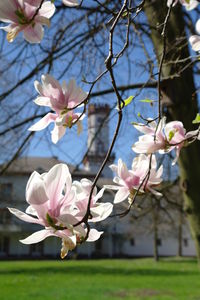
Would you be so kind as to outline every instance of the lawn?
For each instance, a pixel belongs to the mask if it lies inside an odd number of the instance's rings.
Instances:
[[[164,259],[157,263],[150,259],[116,260],[72,261],[66,259],[62,261],[0,261],[0,300],[91,300],[130,299],[139,300],[143,299],[158,300],[200,300],[200,273],[195,260],[189,259],[178,260],[172,259]]]

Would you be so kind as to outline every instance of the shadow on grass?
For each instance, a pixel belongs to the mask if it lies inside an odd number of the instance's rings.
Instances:
[[[198,270],[194,271],[188,270],[165,270],[153,268],[149,269],[145,268],[140,269],[138,268],[134,268],[130,269],[113,267],[91,266],[84,266],[78,265],[80,266],[67,266],[63,267],[63,266],[58,267],[52,266],[46,267],[40,266],[32,268],[25,268],[21,267],[19,268],[13,267],[13,269],[5,269],[0,270],[0,275],[26,274],[30,275],[55,274],[64,274],[70,276],[73,274],[90,276],[93,275],[100,275],[129,276],[133,275],[142,276],[165,276],[163,277],[170,276],[175,276],[179,275],[190,276],[200,275]]]

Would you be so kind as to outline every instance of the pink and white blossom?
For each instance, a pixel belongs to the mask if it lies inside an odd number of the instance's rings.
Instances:
[[[134,144],[132,148],[134,152],[139,153],[149,154],[154,153],[157,151],[162,154],[170,152],[174,149],[176,152],[176,156],[172,164],[175,164],[179,156],[180,151],[183,147],[187,145],[187,141],[190,137],[190,142],[192,141],[191,136],[192,132],[187,133],[181,121],[173,121],[166,124],[166,120],[164,116],[159,123],[158,128],[156,122],[153,121],[148,124],[150,125],[138,124],[133,126],[145,135],[140,136],[138,141]]]
[[[80,3],[76,0],[63,0],[63,4],[70,7],[78,6],[79,4]]]
[[[40,174],[36,172],[33,172],[27,184],[26,191],[26,200],[29,205],[25,213],[24,213],[17,209],[13,208],[9,208],[10,212],[15,215],[20,219],[26,222],[37,224],[44,226],[44,229],[38,231],[21,241],[22,243],[27,244],[37,243],[50,236],[55,236],[62,239],[61,257],[64,258],[67,254],[68,251],[73,249],[86,238],[87,231],[83,223],[77,226],[73,226],[78,223],[80,219],[79,216],[79,211],[76,206],[76,192],[72,185],[71,175],[66,164],[57,164],[48,173]],[[94,241],[98,239],[102,233],[97,231],[96,229],[91,229],[87,238],[87,241]],[[84,200],[88,202],[88,199]]]
[[[179,1],[187,10],[191,10],[197,7],[199,3],[197,0],[174,0],[176,1],[172,0],[168,0],[167,2],[167,6],[170,7],[172,4],[172,2],[174,7]]]
[[[84,115],[80,118],[80,113],[74,112],[73,108],[77,106],[87,97],[87,93],[77,86],[75,80],[69,80],[68,86],[64,80],[62,87],[57,80],[47,74],[41,77],[42,84],[35,80],[35,88],[40,95],[33,101],[38,105],[48,107],[56,113],[48,113],[41,119],[28,129],[31,131],[39,131],[47,127],[50,123],[54,123],[54,128],[51,133],[52,137],[52,142],[56,143],[65,135],[66,128],[70,128],[76,123],[78,127],[78,133],[82,132],[81,131],[81,120],[83,119]]]
[[[41,0],[0,0],[0,21],[7,23],[11,23],[9,25],[4,27],[0,27],[7,32],[7,40],[11,43],[15,39],[19,32],[23,32],[25,40],[31,43],[40,43],[43,37],[44,33],[43,25],[51,26],[49,20],[55,12],[55,8],[54,4],[50,1],[44,1],[41,6]]]
[[[194,35],[190,36],[189,41],[193,50],[197,52],[199,52],[200,50],[200,19],[199,19],[196,24],[196,31],[198,34],[199,35]]]
[[[92,182],[86,178],[82,178],[80,182],[78,181],[74,181],[73,184],[74,189],[75,187],[76,195],[76,200],[75,204],[78,210],[78,212],[76,215],[77,219],[79,216],[80,220],[84,217],[84,216],[87,210],[88,202],[92,186]],[[104,203],[99,203],[98,201],[103,195],[105,189],[103,187],[97,194],[97,188],[95,187],[93,191],[90,206],[90,211],[92,218],[88,220],[90,221],[88,222],[98,222],[103,220],[107,218],[111,213],[113,209],[113,205],[112,204],[108,202]]]
[[[157,171],[157,166],[156,159],[155,155],[152,155],[151,166],[150,165],[150,157],[143,154],[141,154],[133,160],[132,165],[132,169],[129,171],[126,165],[120,158],[117,165],[110,165],[111,170],[116,173],[117,177],[114,177],[113,181],[116,185],[106,185],[105,188],[116,190],[117,192],[114,199],[114,203],[119,203],[127,199],[128,197],[131,202],[138,188],[140,193],[150,192],[156,195],[160,196],[161,194],[154,190],[154,186],[159,185],[162,181],[163,165]]]

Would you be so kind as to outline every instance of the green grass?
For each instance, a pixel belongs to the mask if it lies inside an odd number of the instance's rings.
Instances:
[[[164,259],[157,263],[150,259],[118,260],[72,261],[66,259],[63,261],[0,261],[0,300],[94,300],[127,299],[140,300],[148,299],[153,300],[200,300],[200,273],[195,260],[189,259],[178,260],[172,259]]]

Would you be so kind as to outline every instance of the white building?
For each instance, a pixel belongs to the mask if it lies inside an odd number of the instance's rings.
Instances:
[[[132,212],[122,219],[118,217],[109,218],[105,221],[97,224],[97,228],[104,230],[104,234],[96,243],[85,243],[77,247],[70,255],[77,255],[80,257],[120,257],[153,256],[156,242],[160,256],[172,256],[177,255],[178,247],[182,246],[182,254],[188,256],[195,256],[195,251],[194,244],[192,240],[188,228],[187,223],[181,216],[181,223],[177,221],[179,218],[177,211],[167,207],[165,200],[160,203],[162,209],[157,214],[155,209],[149,209],[148,200],[147,198],[143,209],[150,212],[135,220],[132,215]],[[40,228],[38,225],[22,222],[8,212],[7,207],[14,207],[19,209],[25,211],[27,204],[25,200],[25,192],[26,184],[31,173],[35,170],[42,173],[47,171],[56,164],[61,162],[54,158],[28,157],[18,158],[7,170],[7,171],[0,179],[0,257],[55,257],[60,256],[61,240],[55,237],[50,237],[40,243],[32,245],[24,245],[18,242]],[[109,106],[97,107],[92,104],[89,108],[88,121],[88,152],[85,161],[85,169],[78,170],[73,166],[68,164],[73,180],[79,180],[84,177],[92,180],[103,160],[109,144],[109,128],[105,117],[109,115]],[[111,184],[112,180],[112,174],[107,166],[98,182],[99,189],[105,184]],[[103,201],[113,201],[114,195],[112,191],[107,191],[104,196]],[[125,210],[126,203],[115,207],[115,212]],[[162,211],[166,210],[173,220],[169,222],[168,217]],[[173,192],[178,198],[180,194],[176,186]],[[109,164],[113,162],[115,156],[111,156]],[[139,212],[135,214],[138,217],[141,213]],[[101,133],[102,123],[104,123],[103,129]]]

